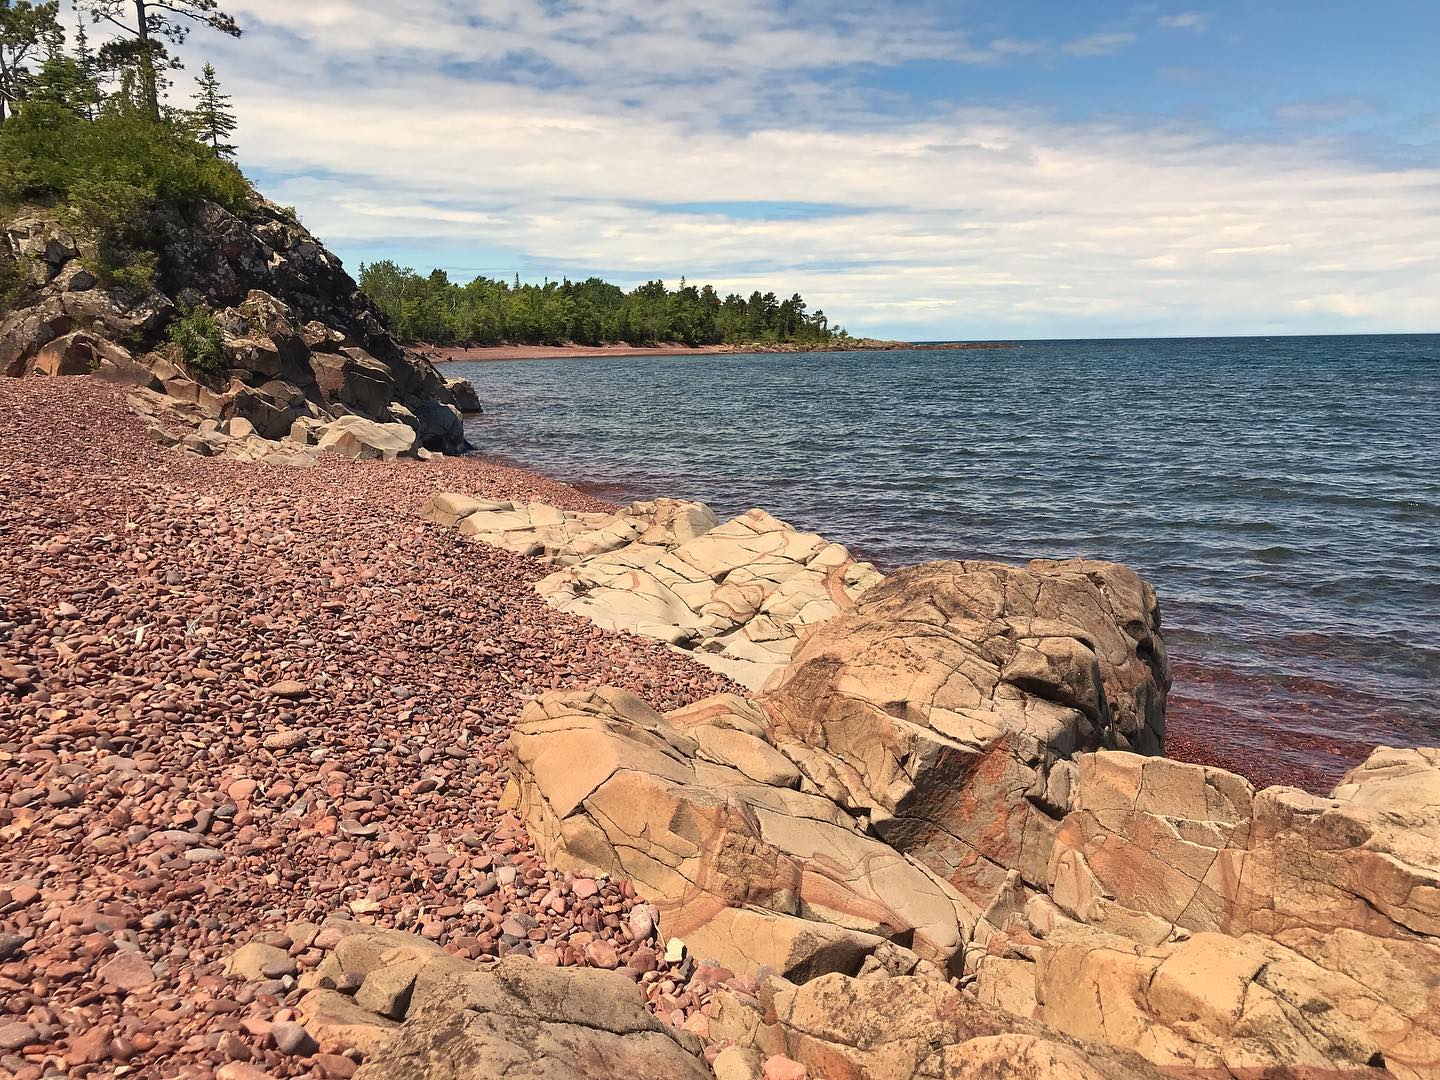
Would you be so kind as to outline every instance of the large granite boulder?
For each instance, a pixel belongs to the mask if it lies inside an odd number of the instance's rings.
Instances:
[[[737,1077],[770,1055],[777,1076],[802,1064],[827,1077],[987,1075],[1129,1075],[1066,1042],[1023,1027],[953,1038],[928,1020],[909,1035],[911,1017],[973,1009],[935,978],[959,971],[982,1005],[1137,1053],[1160,1067],[1236,1076],[1383,1070],[1402,1077],[1440,1074],[1440,750],[1377,750],[1326,798],[1283,787],[1259,791],[1238,775],[1158,757],[1169,676],[1153,592],[1124,568],[1079,560],[1014,567],[975,563],[934,564],[901,571],[867,591],[850,610],[808,628],[784,673],[757,699],[721,695],[662,717],[620,692],[545,696],[527,713],[511,741],[519,808],[531,834],[552,861],[626,877],[664,909],[666,929],[737,972],[763,964],[803,984],[750,1017],[753,1038],[723,1063]],[[865,979],[905,970],[930,979],[881,991],[889,1013],[865,1006],[842,980],[859,961]],[[805,925],[848,935],[839,947],[808,935]],[[471,507],[450,502],[434,511],[471,521]],[[825,986],[822,1015],[799,1009]],[[906,1003],[930,994],[945,1004]]]
[[[980,996],[1078,1035],[1131,1047],[1159,1064],[1241,1072],[1280,1065],[1333,1070],[1379,1067],[1403,1076],[1432,1075],[1440,1066],[1440,951],[1436,919],[1440,888],[1440,751],[1378,749],[1325,799],[1284,787],[1255,792],[1245,780],[1221,770],[1110,751],[1079,756],[1073,804],[1053,843],[1046,891],[1015,907],[969,960]]]
[[[657,904],[666,933],[681,938],[694,954],[740,971],[759,964],[799,981],[830,970],[856,974],[887,940],[905,947],[880,951],[882,956],[914,955],[901,963],[909,970],[923,959],[936,971],[959,967],[965,910],[958,897],[925,869],[862,831],[851,817],[820,795],[798,790],[799,772],[769,743],[746,703],[727,698],[682,710],[676,725],[627,692],[602,687],[599,691],[551,692],[526,708],[510,740],[519,808],[537,848],[557,867],[629,878],[640,896]]]
[[[1170,679],[1154,590],[1126,567],[1073,559],[1015,567],[996,563],[938,562],[901,570],[867,592],[852,611],[821,624],[801,644],[783,675],[764,697],[772,740],[794,759],[808,779],[839,804],[868,817],[875,835],[920,861],[984,909],[996,900],[1012,870],[1033,888],[1044,883],[1051,841],[1068,806],[1071,755],[1083,750],[1117,746],[1158,753],[1164,737],[1164,702]]]
[[[594,970],[547,968],[528,958],[517,957],[451,976],[412,1006],[397,1033],[356,1072],[357,1080],[610,1080],[713,1080],[701,1057],[698,1039],[658,1021],[645,1007],[644,998],[634,983],[615,973]]]
[[[317,428],[314,434],[317,451],[324,453],[331,453],[354,459],[380,459],[391,460],[401,456],[412,456],[417,444],[416,430],[404,424],[394,423],[381,424],[353,414],[338,418]]]
[[[297,1017],[309,1053],[353,1056],[365,1062],[355,1075],[362,1080],[525,1080],[712,1080],[696,1036],[661,1022],[646,1009],[644,996],[636,983],[620,974],[603,970],[547,967],[526,956],[472,961],[450,954],[424,937],[331,917],[321,926],[294,924],[284,938],[310,940],[324,955],[318,966],[300,975]],[[264,974],[268,961],[289,959],[284,949],[252,941],[227,958],[226,974],[256,982],[261,993],[273,987]]]

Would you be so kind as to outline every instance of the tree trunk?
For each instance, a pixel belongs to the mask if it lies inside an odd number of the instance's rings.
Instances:
[[[140,45],[140,72],[142,88],[146,104],[154,121],[158,123],[161,119],[158,98],[158,87],[153,54],[151,50],[146,7],[147,0],[134,0],[136,12],[138,33]]]

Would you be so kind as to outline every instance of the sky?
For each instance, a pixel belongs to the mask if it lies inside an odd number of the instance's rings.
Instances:
[[[1432,0],[1231,0],[1227,2],[744,0],[221,0],[246,30],[238,42],[198,30],[184,48],[180,91],[208,59],[235,100],[241,166],[270,198],[292,206],[350,267],[383,258],[468,281],[472,276],[711,282],[723,291],[797,291],[853,333],[913,340],[1440,331],[1440,4]]]

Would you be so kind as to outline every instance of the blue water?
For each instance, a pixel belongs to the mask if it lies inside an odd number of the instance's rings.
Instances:
[[[1440,336],[1365,337],[1048,341],[1005,350],[618,358],[449,365],[446,373],[471,378],[487,411],[466,426],[477,448],[618,499],[664,495],[698,498],[727,514],[758,505],[891,567],[940,557],[1014,560],[1082,554],[1127,562],[1156,584],[1176,673],[1171,723],[1283,764],[1333,774],[1374,742],[1440,744]]]

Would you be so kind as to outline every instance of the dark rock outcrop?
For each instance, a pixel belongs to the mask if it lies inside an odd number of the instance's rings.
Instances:
[[[7,375],[89,373],[167,394],[216,422],[242,417],[265,439],[284,440],[299,419],[323,422],[352,414],[383,424],[402,423],[415,430],[417,446],[454,454],[467,449],[455,390],[429,361],[401,347],[337,258],[287,212],[257,197],[242,215],[206,202],[188,212],[162,208],[150,224],[159,255],[154,287],[105,285],[93,270],[88,246],[60,226],[52,213],[34,209],[19,214],[0,231],[0,257],[20,261],[31,286],[14,311],[0,319],[0,371]],[[213,317],[223,338],[223,363],[196,369],[166,337],[166,330],[179,311],[201,307]],[[471,389],[461,402],[467,412],[479,408]]]

